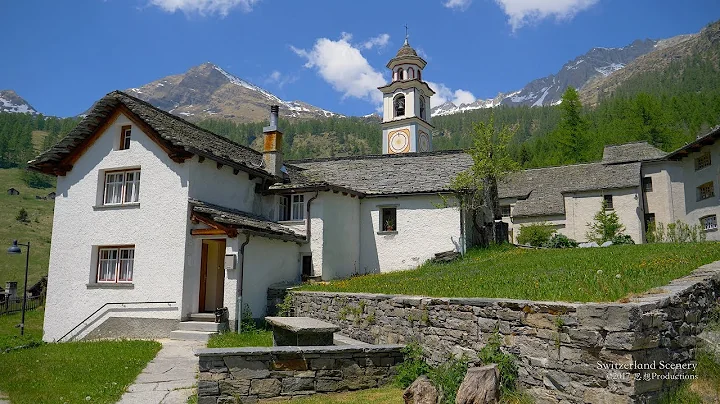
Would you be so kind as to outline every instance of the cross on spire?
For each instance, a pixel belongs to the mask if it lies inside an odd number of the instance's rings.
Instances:
[[[408,25],[406,23],[405,26],[404,25],[406,31],[405,42],[406,45],[408,45],[409,31]]]

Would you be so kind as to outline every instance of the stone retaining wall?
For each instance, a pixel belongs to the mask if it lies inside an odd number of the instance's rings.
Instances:
[[[210,404],[251,403],[263,398],[286,397],[378,387],[391,381],[395,373],[395,366],[402,361],[402,345],[378,345],[376,346],[333,346],[293,347],[241,348],[217,348],[196,350],[196,354],[199,358],[198,404]]]
[[[673,371],[659,368],[665,363],[687,365],[693,360],[698,335],[705,327],[709,310],[720,296],[720,261],[697,269],[692,274],[626,303],[594,303],[580,304],[497,299],[430,298],[413,296],[308,292],[293,292],[295,315],[312,317],[341,325],[343,334],[368,343],[405,343],[415,340],[422,345],[431,362],[439,363],[452,354],[466,354],[474,357],[496,330],[503,336],[503,349],[517,355],[520,369],[520,382],[538,402],[589,403],[652,402],[666,389],[676,385],[679,380],[662,380]],[[655,370],[609,370],[601,366],[614,365],[629,366],[635,363],[655,365]]]

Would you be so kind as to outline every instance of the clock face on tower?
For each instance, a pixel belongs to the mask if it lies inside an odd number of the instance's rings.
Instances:
[[[388,149],[390,153],[401,153],[408,152],[410,148],[410,133],[408,129],[401,129],[388,133]]]
[[[430,140],[429,136],[426,132],[422,131],[419,131],[418,142],[418,151],[421,152],[428,152],[430,149]]]

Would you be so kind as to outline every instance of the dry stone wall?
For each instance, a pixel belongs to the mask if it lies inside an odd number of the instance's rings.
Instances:
[[[520,382],[538,402],[589,403],[610,403],[653,402],[665,391],[690,374],[699,334],[706,325],[709,312],[720,296],[720,261],[698,268],[691,275],[674,281],[654,293],[641,296],[627,303],[593,303],[581,304],[498,299],[433,298],[395,295],[306,292],[292,292],[295,315],[312,317],[340,325],[344,334],[367,343],[384,344],[419,342],[431,362],[440,363],[450,355],[466,354],[474,357],[496,330],[502,335],[504,350],[517,355],[520,369]]]
[[[383,385],[391,381],[395,374],[397,364],[402,362],[402,345],[384,345],[364,346],[263,347],[255,348],[217,348],[196,350],[196,354],[199,358],[198,404],[254,403],[260,399],[280,397],[289,398],[295,396],[372,388]]]

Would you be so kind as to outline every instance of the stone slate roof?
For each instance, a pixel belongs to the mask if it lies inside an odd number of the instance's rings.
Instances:
[[[563,193],[638,187],[640,182],[640,162],[631,163],[607,165],[599,163],[582,164],[526,170],[511,174],[507,179],[500,182],[498,188],[500,198],[519,198],[513,210],[513,217],[561,215],[565,213]]]
[[[643,161],[660,159],[665,157],[668,154],[644,141],[640,142],[635,142],[618,145],[609,145],[604,148],[602,163],[607,164],[613,164],[622,163]]]
[[[61,141],[29,163],[30,168],[40,171],[45,171],[60,162],[94,133],[121,104],[128,108],[157,133],[168,146],[184,153],[196,154],[229,166],[263,176],[271,177],[270,173],[261,168],[262,154],[250,148],[238,144],[228,139],[201,128],[176,116],[155,107],[146,102],[120,91],[113,91],[97,102],[87,116]]]
[[[446,192],[450,190],[449,185],[453,178],[472,164],[472,159],[464,151],[444,151],[440,152],[396,154],[397,155],[377,155],[294,161],[286,164],[290,178],[290,184],[274,185],[273,189],[297,189],[326,184],[356,191],[365,195],[381,195]]]
[[[286,239],[292,241],[305,241],[305,236],[296,232],[290,228],[257,215],[233,209],[220,206],[197,200],[191,199],[189,202],[193,213],[200,215],[212,221],[241,231],[246,230],[268,236],[268,237]]]
[[[407,41],[406,41],[403,46],[399,49],[396,55],[396,58],[408,56],[418,56],[416,51],[409,45]]]

